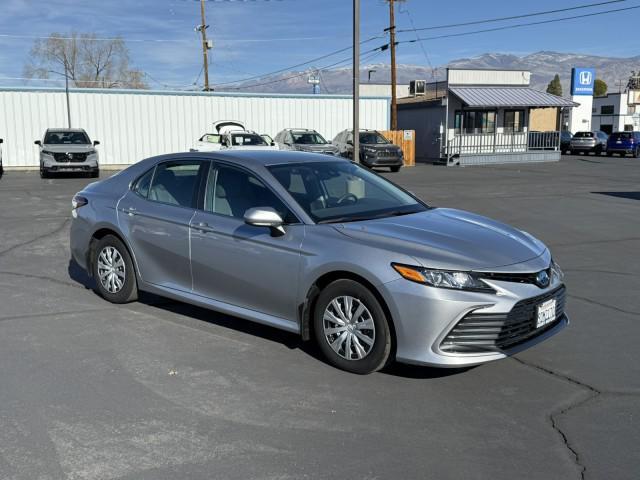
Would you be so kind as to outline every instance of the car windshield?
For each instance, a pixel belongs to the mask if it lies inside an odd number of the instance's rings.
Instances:
[[[377,132],[360,132],[360,144],[386,144],[390,143],[386,138]]]
[[[577,132],[574,136],[574,138],[590,138],[594,137],[594,133],[592,132]]]
[[[269,146],[262,137],[256,134],[232,134],[232,144],[235,146]]]
[[[351,162],[321,162],[279,165],[268,167],[272,174],[316,223],[339,223],[410,214],[428,210],[427,206],[385,179]]]
[[[57,132],[53,131],[51,132],[47,132],[44,141],[45,144],[57,145],[60,144],[89,144],[90,140],[84,132]]]
[[[321,135],[315,132],[292,132],[292,136],[295,144],[311,144],[309,145],[318,144],[326,144],[327,142]]]

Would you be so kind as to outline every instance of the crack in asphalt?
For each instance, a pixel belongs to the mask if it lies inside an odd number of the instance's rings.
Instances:
[[[640,312],[635,312],[637,311],[623,309],[615,306],[600,302],[587,298],[579,296],[573,294],[569,294],[568,297],[577,299],[593,305],[596,305],[601,307],[611,309],[623,313],[636,316],[640,316]]]
[[[60,285],[83,289],[88,289],[81,284],[69,282],[51,277],[38,275],[21,273],[10,271],[0,271],[0,274],[15,276],[22,278],[37,279],[45,281],[49,281]]]
[[[25,242],[20,243],[6,249],[0,252],[0,257],[1,257],[15,250],[37,242],[46,238],[46,237],[54,235],[60,232],[66,227],[70,220],[68,217],[62,224],[52,231],[45,233]]]
[[[565,446],[572,456],[575,464],[580,470],[580,479],[585,480],[586,476],[587,468],[582,462],[576,447],[572,445],[568,436],[560,427],[558,423],[557,418],[580,406],[581,406],[593,400],[604,393],[606,393],[590,385],[563,374],[559,373],[547,368],[528,362],[516,357],[510,357],[515,361],[527,367],[532,368],[576,386],[588,392],[588,396],[579,400],[572,402],[567,406],[551,412],[548,417],[552,427],[560,436]]]

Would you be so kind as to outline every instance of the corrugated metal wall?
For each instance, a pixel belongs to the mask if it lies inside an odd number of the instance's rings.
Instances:
[[[266,95],[182,92],[124,91],[110,90],[71,90],[71,104],[72,126],[84,128],[92,139],[101,141],[99,148],[101,165],[114,165],[129,164],[154,155],[188,150],[201,135],[207,132],[214,121],[228,119],[244,121],[249,129],[275,136],[281,129],[289,127],[314,128],[330,140],[340,131],[352,125],[352,100],[348,96],[302,95]],[[4,168],[38,166],[38,147],[33,143],[37,139],[41,139],[46,128],[65,127],[67,123],[65,94],[63,90],[21,89],[0,89],[0,138],[4,138],[3,151]],[[389,129],[389,98],[363,98],[361,102],[360,128]]]
[[[456,69],[452,68],[447,70],[447,78],[450,85],[513,85],[526,86],[530,85],[531,73],[525,70],[493,70],[471,69]]]

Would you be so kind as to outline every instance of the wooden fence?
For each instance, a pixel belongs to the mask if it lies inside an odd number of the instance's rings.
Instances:
[[[399,130],[395,131],[380,131],[388,140],[402,149],[404,157],[404,166],[415,166],[415,130]]]

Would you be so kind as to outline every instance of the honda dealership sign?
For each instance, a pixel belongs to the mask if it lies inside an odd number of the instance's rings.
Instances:
[[[591,68],[573,68],[572,73],[571,94],[575,96],[593,96],[594,92],[595,74],[595,69]]]

